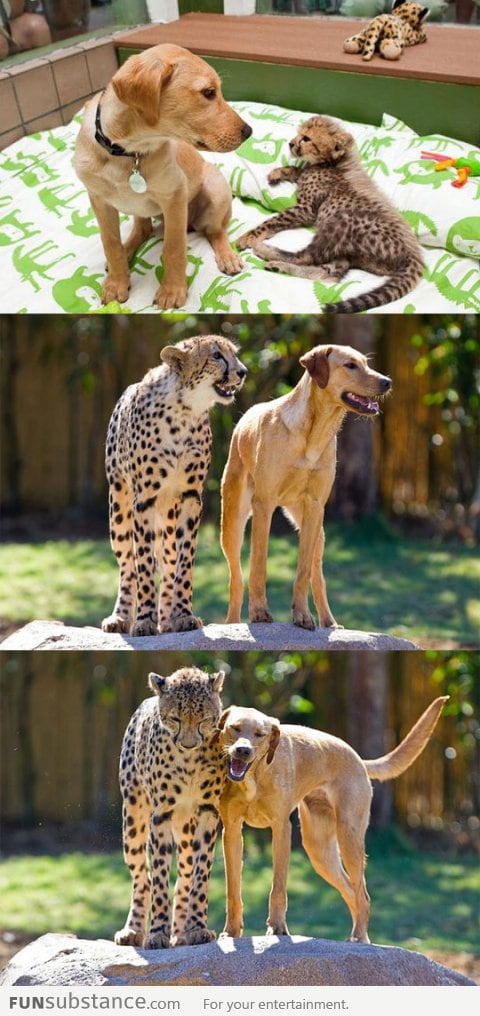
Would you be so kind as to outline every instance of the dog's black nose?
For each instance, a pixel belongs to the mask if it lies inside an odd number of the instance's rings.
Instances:
[[[237,374],[239,378],[240,379],[244,379],[248,373],[246,368],[242,367],[242,368],[237,369]]]
[[[235,749],[235,757],[242,759],[247,759],[251,756],[252,752],[251,746],[247,745],[238,745]]]
[[[252,132],[252,128],[246,123],[244,123],[242,129],[241,133],[243,140],[246,140],[251,136]]]
[[[391,387],[392,385],[392,381],[389,377],[385,376],[386,377],[383,377],[381,382],[381,386],[384,391],[388,391]]]

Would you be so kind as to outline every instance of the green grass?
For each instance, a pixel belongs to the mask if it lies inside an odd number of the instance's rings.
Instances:
[[[480,893],[480,871],[475,858],[451,859],[392,846],[393,841],[372,833],[369,844],[368,888],[372,898],[371,937],[373,942],[423,950],[447,950],[454,953],[478,951],[478,908]],[[2,928],[22,936],[34,937],[48,931],[71,932],[86,938],[111,938],[115,930],[123,925],[129,903],[129,876],[120,854],[92,854],[70,853],[55,857],[14,856],[0,865],[0,896],[2,900]],[[341,940],[350,932],[349,914],[338,893],[314,874],[303,851],[293,850],[289,873],[289,929],[290,933]],[[263,934],[265,925],[271,876],[270,849],[261,850],[250,841],[244,868],[243,893],[245,909],[245,934]],[[221,850],[217,848],[210,893],[209,924],[218,931],[223,927],[225,899]]]
[[[433,639],[458,645],[478,644],[480,625],[480,558],[469,548],[399,538],[390,535],[381,524],[374,522],[350,527],[332,524],[327,527],[325,567],[330,603],[336,617],[345,627],[403,635],[428,644]],[[68,541],[61,540],[42,543],[6,544],[0,547],[0,619],[17,626],[32,619],[58,619],[74,625],[95,625],[111,611],[116,593],[117,566],[107,541],[89,540]],[[227,569],[214,527],[207,523],[200,531],[194,586],[194,609],[207,622],[223,620],[227,606]],[[297,550],[297,536],[293,533],[271,538],[268,567],[268,590],[270,606],[277,621],[288,621]]]

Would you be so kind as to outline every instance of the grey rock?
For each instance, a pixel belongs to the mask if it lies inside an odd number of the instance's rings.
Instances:
[[[268,985],[272,986],[315,985],[331,986],[394,985],[424,986],[474,985],[468,978],[423,956],[400,948],[316,939],[297,936],[244,938],[240,939],[223,938],[205,945],[148,951],[132,947],[122,947],[105,940],[89,941],[62,934],[47,934],[33,942],[14,956],[0,977],[0,983],[7,986],[22,985],[146,986],[157,985]]]
[[[103,633],[100,628],[67,626],[58,621],[33,621],[9,636],[0,646],[1,650],[130,650],[171,651],[230,650],[264,650],[273,652],[295,650],[378,650],[382,651],[401,650],[414,650],[419,648],[414,642],[391,635],[343,629],[319,629],[308,631],[289,624],[210,624],[196,631],[134,638],[114,633]]]

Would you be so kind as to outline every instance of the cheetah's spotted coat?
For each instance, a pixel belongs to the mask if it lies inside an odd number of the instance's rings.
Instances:
[[[328,116],[314,116],[301,126],[297,135],[290,143],[292,155],[307,165],[276,168],[268,176],[271,184],[287,179],[297,183],[297,204],[260,224],[237,240],[239,250],[249,246],[267,261],[267,270],[331,283],[340,281],[352,267],[389,277],[380,285],[366,294],[323,306],[325,310],[334,313],[361,311],[390,303],[412,290],[423,278],[423,259],[421,249],[411,229],[399,213],[365,172],[356,149],[353,137]],[[302,226],[315,226],[315,233],[310,243],[303,249],[294,253],[267,245],[263,241],[281,231]]]
[[[208,675],[195,668],[184,668],[167,677],[149,674],[149,683],[155,695],[143,701],[132,717],[125,733],[120,758],[120,785],[123,801],[123,832],[124,856],[132,877],[131,904],[125,927],[114,935],[118,945],[138,945],[150,949],[209,942],[216,935],[207,929],[208,888],[219,819],[218,804],[225,780],[225,768],[216,734],[222,709],[220,695],[224,677],[223,672]],[[169,887],[170,867],[174,846],[177,854],[177,876],[172,920]],[[147,936],[147,924],[151,908],[150,929]],[[147,850],[150,858],[150,873],[147,864]]]
[[[202,504],[202,491],[211,458],[211,433],[208,411],[215,402],[229,405],[247,372],[237,357],[234,344],[219,335],[188,339],[161,351],[163,364],[149,371],[143,379],[126,390],[115,407],[108,430],[106,453],[106,469],[109,486],[110,526],[111,543],[120,567],[118,597],[112,614],[101,623],[104,631],[130,633],[135,636],[153,635],[160,631],[185,631],[200,627],[202,622],[192,614],[192,571]],[[161,574],[161,586],[157,616],[155,571]]]

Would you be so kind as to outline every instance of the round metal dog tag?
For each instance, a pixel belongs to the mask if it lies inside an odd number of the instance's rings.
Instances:
[[[147,190],[147,182],[141,173],[137,170],[133,170],[129,178],[128,182],[131,189],[136,193],[145,193]]]

